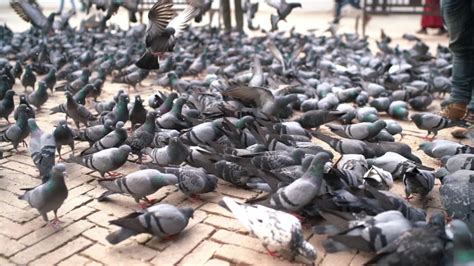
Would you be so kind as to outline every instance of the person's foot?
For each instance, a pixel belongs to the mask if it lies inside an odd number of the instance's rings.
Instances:
[[[422,28],[415,33],[419,34],[427,34],[427,29],[426,28]]]
[[[442,35],[443,35],[447,33],[447,30],[443,28],[440,28],[438,32],[435,34],[439,36]]]
[[[448,103],[446,104],[442,105],[442,109],[440,113],[441,116],[448,118],[452,120],[461,120],[466,117],[467,109],[467,108],[466,104],[460,103]],[[473,118],[474,120],[474,116],[473,114]]]
[[[464,139],[468,136],[466,136],[467,130],[466,128],[457,128],[451,131],[451,135],[455,138],[460,139]]]

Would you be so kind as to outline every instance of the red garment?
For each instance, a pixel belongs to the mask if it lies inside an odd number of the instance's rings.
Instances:
[[[426,4],[423,11],[427,12],[439,14],[440,15],[423,15],[422,17],[421,24],[422,28],[443,28],[443,23],[440,11],[440,0],[426,0]]]

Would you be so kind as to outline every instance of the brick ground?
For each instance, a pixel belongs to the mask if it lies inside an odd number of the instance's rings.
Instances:
[[[21,192],[19,188],[35,186],[40,183],[31,159],[27,153],[16,154],[4,151],[5,158],[0,160],[0,265],[19,264],[42,265],[46,264],[73,265],[147,265],[151,264],[208,265],[253,264],[274,265],[291,263],[267,255],[258,240],[248,234],[231,215],[216,204],[223,194],[247,200],[260,194],[256,191],[246,191],[232,187],[221,182],[216,192],[203,195],[201,203],[191,202],[173,187],[164,188],[152,196],[166,202],[181,206],[191,206],[197,208],[194,217],[187,229],[175,239],[161,242],[147,235],[138,235],[114,247],[105,242],[105,236],[117,227],[109,226],[108,221],[138,209],[132,198],[113,196],[110,202],[99,202],[94,199],[103,192],[97,185],[97,174],[91,174],[89,169],[66,163],[68,177],[66,181],[70,191],[68,199],[59,211],[62,222],[62,230],[56,232],[42,221],[41,217],[24,202],[16,199]],[[353,252],[344,252],[336,254],[325,254],[320,244],[324,236],[313,235],[307,227],[304,234],[317,250],[318,256],[317,263],[324,265],[361,265],[369,258],[369,254]],[[37,116],[40,127],[46,131],[51,131],[55,122],[63,116],[61,114],[49,115],[47,110],[64,101],[63,93],[55,93],[48,101],[42,111]],[[403,141],[415,147],[423,141],[419,138],[425,134],[407,123],[403,123],[404,127],[409,130]],[[439,183],[429,195],[433,198],[423,207],[429,211],[440,208],[438,196]],[[108,81],[105,85],[102,99],[110,98],[118,89],[128,89],[124,85],[112,84]],[[150,86],[151,78],[135,91],[130,91],[131,97],[138,92],[146,98],[157,88]],[[427,165],[437,167],[437,162],[419,152],[415,151]],[[431,48],[439,42],[446,43],[446,38],[427,37]],[[127,173],[139,167],[129,162],[122,170]],[[403,192],[402,185],[398,181],[393,190],[401,196]],[[404,23],[415,25],[416,19],[409,17]],[[450,138],[448,130],[440,133],[441,137]],[[6,150],[11,147],[0,142],[0,149]],[[17,93],[23,94],[23,88],[15,85]],[[6,128],[5,122],[0,120],[0,129]],[[368,33],[378,34],[374,29]],[[329,15],[323,15],[325,19],[329,20]],[[416,199],[413,204],[421,205]],[[378,17],[371,22],[376,24]],[[67,155],[68,148],[63,148]],[[19,148],[25,153],[25,148]]]

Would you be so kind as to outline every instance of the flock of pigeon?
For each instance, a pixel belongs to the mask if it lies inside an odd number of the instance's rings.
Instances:
[[[474,219],[474,148],[447,140],[431,140],[419,145],[422,151],[443,163],[440,169],[427,168],[407,144],[395,141],[394,135],[405,133],[397,120],[412,120],[417,127],[435,135],[442,129],[463,124],[424,112],[436,96],[449,93],[452,55],[446,47],[439,45],[435,56],[429,53],[427,45],[412,35],[403,36],[414,43],[411,50],[392,45],[390,37],[383,33],[377,44],[379,51],[375,54],[368,49],[367,38],[349,34],[318,35],[274,31],[253,38],[239,32],[225,33],[210,27],[189,27],[190,20],[202,12],[192,3],[175,17],[171,0],[159,0],[148,13],[149,26],[137,25],[127,29],[90,27],[71,28],[66,17],[44,16],[35,1],[13,0],[10,4],[22,18],[33,23],[33,28],[16,34],[5,25],[0,28],[0,115],[8,124],[0,134],[0,141],[10,143],[16,151],[25,143],[42,180],[39,186],[27,189],[19,198],[26,201],[48,221],[48,213],[52,211],[56,217],[49,223],[57,229],[57,212],[68,195],[65,165],[60,160],[79,164],[101,174],[97,184],[105,190],[97,200],[107,200],[115,194],[126,194],[140,204],[142,210],[109,222],[122,228],[106,237],[111,244],[116,244],[136,234],[147,233],[165,239],[184,230],[193,215],[193,209],[158,203],[148,197],[165,186],[177,186],[180,192],[190,197],[214,191],[221,181],[243,189],[265,191],[263,195],[243,203],[224,196],[221,202],[250,232],[260,239],[269,253],[311,264],[317,258],[317,251],[303,236],[301,223],[311,223],[322,218],[327,223],[313,227],[314,233],[330,235],[322,243],[327,252],[355,249],[376,254],[368,264],[395,265],[472,265],[474,261],[473,243]],[[409,198],[416,195],[424,199],[433,188],[436,178],[441,179],[440,194],[444,212],[435,212],[428,220],[425,211],[409,204]],[[63,113],[66,119],[59,121],[53,132],[45,132],[36,124],[35,115],[40,112]],[[126,84],[135,96],[132,102],[126,92],[118,90],[110,100],[100,96],[107,88],[107,81]],[[146,99],[140,93],[140,82],[153,78],[154,94]],[[62,104],[48,110],[42,108],[52,93],[65,96]],[[116,172],[129,161],[140,163],[142,169],[124,176]],[[389,192],[395,182],[403,182],[406,199]],[[16,107],[13,86],[17,81],[25,88]],[[66,145],[73,151],[70,157],[63,159],[60,148]],[[75,148],[76,142],[87,142],[90,146],[82,151]],[[326,142],[333,150],[321,148],[320,142]],[[280,20],[289,14],[278,10]],[[279,5],[297,6],[280,0]]]

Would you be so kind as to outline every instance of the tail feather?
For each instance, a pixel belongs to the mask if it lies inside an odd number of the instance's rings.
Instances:
[[[327,253],[334,253],[342,251],[345,251],[349,249],[347,246],[339,242],[335,241],[331,239],[327,239],[322,242],[322,244]]]
[[[136,62],[136,66],[143,69],[150,70],[155,70],[159,69],[160,66],[159,65],[158,56],[151,54],[153,53],[147,52]]]
[[[340,232],[340,229],[333,225],[323,225],[321,226],[314,226],[313,228],[313,232],[317,234],[336,234]]]
[[[115,245],[123,241],[136,234],[137,233],[133,231],[128,229],[123,228],[114,232],[113,232],[106,236],[106,239],[110,244]]]
[[[102,179],[104,180],[99,180],[99,185],[111,192],[118,193],[122,193],[122,192],[118,185],[116,184],[115,179]]]

